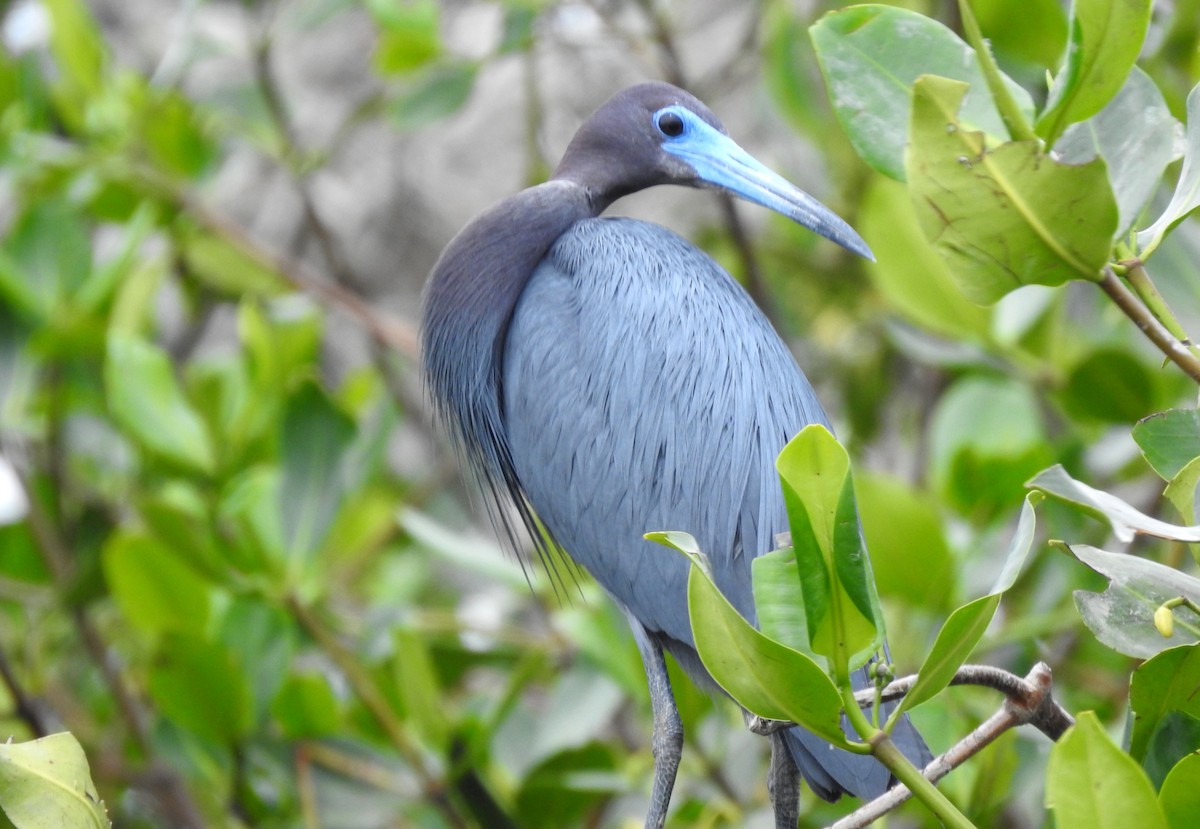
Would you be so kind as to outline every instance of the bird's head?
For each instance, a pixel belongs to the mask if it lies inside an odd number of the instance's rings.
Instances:
[[[673,184],[719,190],[776,211],[853,252],[873,260],[869,247],[848,224],[823,204],[759,162],[730,138],[720,121],[700,100],[683,90],[666,83],[654,82],[629,87],[608,100],[579,128],[553,177],[573,181],[589,190],[602,207],[627,194],[659,184]]]

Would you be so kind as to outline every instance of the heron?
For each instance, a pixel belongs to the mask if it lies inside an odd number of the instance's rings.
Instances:
[[[559,548],[593,577],[625,615],[644,664],[651,699],[653,772],[646,828],[663,827],[682,752],[683,732],[663,653],[670,653],[693,682],[720,693],[697,655],[687,608],[688,561],[645,540],[646,532],[670,529],[690,532],[708,555],[716,585],[744,617],[755,622],[750,561],[773,549],[775,536],[789,527],[774,460],[789,439],[810,423],[830,425],[814,391],[779,335],[744,289],[710,257],[675,233],[652,223],[600,215],[617,199],[652,186],[670,184],[720,191],[771,209],[863,257],[874,258],[863,239],[831,210],[759,162],[732,140],[718,118],[696,96],[665,82],[649,82],[626,88],[601,105],[578,129],[549,180],[508,197],[470,221],[448,244],[430,274],[422,315],[422,370],[433,406],[511,539],[522,525],[542,551]],[[777,827],[796,827],[801,776],[818,796],[833,801],[845,792],[865,799],[882,793],[891,782],[887,770],[871,757],[844,752],[799,727],[772,733],[769,787]],[[907,720],[892,735],[904,754],[924,764],[929,750]]]

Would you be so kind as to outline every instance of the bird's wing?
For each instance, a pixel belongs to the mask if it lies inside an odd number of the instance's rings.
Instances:
[[[786,529],[786,519],[773,459],[789,438],[809,423],[826,421],[813,391],[782,342],[745,291],[709,257],[673,233],[654,225],[621,219],[581,220],[562,236],[536,270],[518,303],[506,343],[503,371],[504,417],[512,455],[524,493],[555,539],[651,631],[691,645],[686,603],[687,563],[679,555],[643,540],[644,532],[679,529],[693,534],[710,558],[718,585],[739,611],[753,620],[749,559],[773,548],[773,534]]]

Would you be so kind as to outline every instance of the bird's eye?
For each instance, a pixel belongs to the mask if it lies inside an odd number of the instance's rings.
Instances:
[[[666,137],[676,137],[682,134],[684,130],[684,123],[682,118],[675,112],[668,111],[662,113],[658,116],[657,123],[658,128]]]

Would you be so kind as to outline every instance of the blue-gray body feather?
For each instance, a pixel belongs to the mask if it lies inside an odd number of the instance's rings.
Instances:
[[[530,503],[555,539],[703,685],[713,685],[695,653],[686,600],[687,560],[642,538],[650,530],[682,530],[694,535],[710,560],[716,584],[743,616],[754,622],[750,559],[774,549],[774,535],[789,528],[774,460],[787,441],[808,424],[828,422],[811,386],[778,336],[744,289],[704,253],[663,227],[625,219],[587,219],[570,226],[539,264],[519,299],[509,328],[503,363],[504,417],[515,470]],[[795,728],[787,736],[798,766],[815,790],[831,798],[842,788],[864,796],[882,792],[889,778],[886,769],[870,758],[832,751],[825,742]]]

